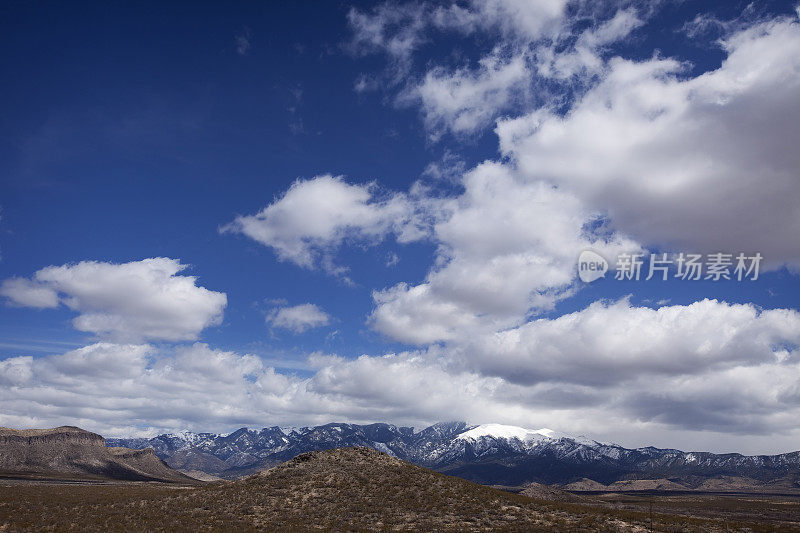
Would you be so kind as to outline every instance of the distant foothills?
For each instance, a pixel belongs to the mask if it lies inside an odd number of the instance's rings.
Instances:
[[[108,446],[139,449],[150,448],[171,467],[184,472],[233,479],[275,466],[305,452],[355,446],[369,447],[414,464],[484,484],[508,486],[522,486],[531,482],[565,487],[569,490],[606,490],[608,486],[676,490],[719,490],[800,491],[800,452],[772,455],[747,456],[735,453],[719,454],[647,447],[631,449],[582,437],[563,435],[547,429],[532,429],[496,424],[470,425],[464,422],[437,423],[419,431],[384,423],[362,425],[341,423],[299,428],[274,426],[257,430],[245,428],[226,434],[184,432],[164,434],[151,438],[107,438]]]

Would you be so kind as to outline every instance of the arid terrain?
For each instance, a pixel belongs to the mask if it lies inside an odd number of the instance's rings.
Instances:
[[[121,447],[106,447],[105,439],[100,435],[73,426],[62,426],[56,428],[17,430],[0,427],[0,479],[67,480],[93,480],[152,481],[178,483],[191,483],[195,480],[171,468],[155,455],[152,449],[132,449]]]
[[[637,494],[588,494],[576,496],[569,502],[515,494],[437,473],[367,448],[344,448],[330,451],[306,453],[276,467],[241,480],[209,483],[202,486],[156,483],[52,483],[13,481],[0,482],[0,531],[191,531],[205,530],[248,531],[295,531],[316,530],[349,531],[411,530],[422,531],[650,531],[800,531],[800,500],[790,497],[766,496],[762,497]],[[540,488],[529,492],[533,496],[559,493]]]

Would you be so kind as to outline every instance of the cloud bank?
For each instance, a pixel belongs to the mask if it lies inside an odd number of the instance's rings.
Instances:
[[[447,413],[453,418],[537,426],[544,425],[637,445],[645,444],[643,435],[670,435],[674,443],[696,442],[698,432],[745,435],[764,432],[773,435],[772,449],[790,448],[798,436],[795,421],[800,412],[797,383],[800,378],[800,313],[792,310],[760,310],[751,305],[734,305],[707,299],[691,305],[654,309],[635,307],[624,301],[593,305],[583,311],[553,319],[541,319],[515,329],[458,344],[392,354],[345,359],[334,355],[311,354],[307,360],[315,372],[308,378],[283,375],[255,356],[214,349],[203,343],[163,348],[145,344],[98,343],[62,354],[37,358],[23,356],[0,361],[0,400],[4,404],[0,425],[39,427],[72,421],[111,435],[187,428],[222,431],[240,425],[311,424],[337,420],[365,421],[384,420],[419,425],[437,420]]]

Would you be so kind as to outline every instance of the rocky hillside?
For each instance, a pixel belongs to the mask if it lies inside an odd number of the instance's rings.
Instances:
[[[647,524],[645,515],[632,513],[619,516],[590,509],[568,509],[433,472],[368,448],[343,448],[335,450],[302,454],[286,463],[239,481],[217,483],[186,490],[172,490],[161,487],[121,486],[111,494],[98,492],[95,487],[78,487],[66,494],[59,486],[19,487],[24,494],[0,494],[0,529],[37,531],[45,524],[54,530],[117,531],[392,531],[644,531]]]
[[[228,478],[235,478],[273,466],[305,452],[351,446],[370,447],[415,464],[484,484],[520,487],[532,482],[564,485],[589,479],[601,487],[628,480],[662,480],[662,486],[699,489],[712,480],[738,480],[751,486],[769,485],[794,490],[800,488],[800,452],[771,456],[751,456],[694,452],[649,447],[633,449],[580,437],[561,435],[546,429],[533,430],[495,424],[470,426],[462,422],[436,424],[420,431],[381,423],[368,425],[338,424],[299,428],[270,427],[259,430],[243,428],[229,434],[194,433],[166,434],[150,439],[109,439],[109,443],[132,447],[150,447],[173,468],[202,471]],[[628,484],[632,491],[644,484]]]
[[[131,449],[123,447],[106,447],[105,439],[100,435],[70,426],[64,426],[51,429],[16,430],[7,428],[0,428],[0,478],[49,479],[82,479],[105,480],[156,481],[186,483],[194,480],[174,470],[157,457],[152,449]]]

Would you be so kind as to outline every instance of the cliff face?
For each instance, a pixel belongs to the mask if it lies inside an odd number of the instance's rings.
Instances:
[[[18,430],[7,428],[0,428],[0,446],[7,445],[59,445],[64,444],[94,446],[105,446],[105,440],[101,435],[94,433],[72,426],[60,426],[60,427],[49,429],[40,429]]]
[[[0,427],[0,477],[13,478],[153,481],[190,483],[194,480],[172,469],[156,456],[152,449],[140,450],[125,448],[105,448],[105,439],[100,435],[71,426],[49,429],[15,430]]]

